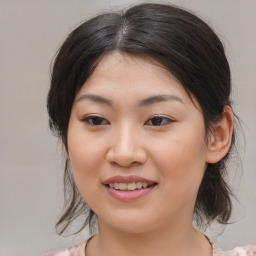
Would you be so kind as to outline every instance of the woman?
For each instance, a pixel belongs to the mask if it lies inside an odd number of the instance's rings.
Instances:
[[[64,250],[48,254],[57,256],[72,255],[84,255],[88,256],[109,255],[188,255],[192,256],[231,255],[256,255],[256,247],[250,246],[237,248],[231,252],[224,253],[203,234],[193,227],[192,223],[195,219],[198,226],[210,224],[214,221],[224,224],[228,222],[232,210],[230,189],[225,181],[225,166],[235,141],[234,124],[234,116],[231,106],[230,94],[231,90],[230,70],[221,42],[211,28],[196,16],[182,9],[168,5],[154,4],[141,4],[133,7],[122,13],[109,13],[98,16],[82,24],[71,33],[61,47],[55,60],[53,68],[51,86],[48,97],[48,108],[51,128],[61,139],[67,153],[65,172],[65,181],[66,189],[71,188],[66,211],[60,219],[56,226],[62,226],[60,233],[64,232],[71,222],[81,214],[88,214],[82,228],[89,224],[92,230],[97,219],[98,233],[83,243]]]

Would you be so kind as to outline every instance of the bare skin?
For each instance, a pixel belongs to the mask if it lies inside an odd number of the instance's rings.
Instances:
[[[192,230],[191,233],[187,233],[183,235],[184,232],[175,233],[170,237],[171,232],[167,232],[168,236],[162,233],[160,239],[160,234],[155,233],[147,234],[126,234],[120,233],[112,234],[114,233],[103,234],[105,233],[96,236],[91,239],[86,247],[85,256],[97,256],[104,255],[108,256],[113,255],[122,255],[126,256],[143,255],[151,256],[158,255],[164,255],[169,256],[173,255],[182,256],[194,255],[203,256],[212,256],[212,248],[208,240],[200,232],[196,230]],[[104,238],[101,240],[102,236]]]
[[[204,119],[199,105],[195,99],[191,100],[184,89],[174,77],[165,69],[148,60],[133,57],[114,52],[103,58],[92,75],[81,88],[74,102],[69,123],[68,136],[69,155],[76,183],[81,194],[93,211],[97,214],[99,227],[99,234],[91,239],[86,247],[86,256],[111,256],[115,255],[130,256],[134,255],[147,256],[155,255],[168,256],[172,255],[179,256],[203,256],[212,255],[212,249],[210,244],[203,234],[193,228],[192,223],[194,207],[199,187],[206,167],[208,163],[215,163],[225,156],[230,146],[233,127],[233,116],[232,111],[229,107],[225,107],[222,119],[214,127],[213,132],[205,135]],[[110,188],[104,181],[117,175],[124,176],[135,175],[154,182],[154,187],[149,193],[136,199],[128,201],[118,199],[109,192]]]

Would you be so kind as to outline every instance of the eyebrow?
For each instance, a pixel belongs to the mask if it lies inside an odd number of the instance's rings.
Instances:
[[[171,101],[176,101],[184,104],[183,100],[180,98],[174,95],[168,94],[165,94],[161,95],[157,95],[149,97],[140,101],[138,104],[139,107],[142,107],[158,103],[162,102]],[[98,95],[90,94],[84,94],[77,99],[77,102],[79,102],[83,100],[89,100],[94,102],[99,103],[105,104],[109,106],[113,106],[113,102],[110,100],[105,98]]]
[[[94,102],[106,104],[106,105],[111,106],[113,105],[112,101],[103,97],[97,95],[91,94],[85,94],[81,96],[77,99],[77,102],[88,99],[89,100]]]
[[[139,106],[142,107],[142,106],[146,106],[161,102],[172,101],[176,101],[184,104],[183,100],[180,98],[174,95],[168,94],[162,94],[164,95],[159,95],[148,97],[150,98],[143,99],[143,100],[139,102]]]

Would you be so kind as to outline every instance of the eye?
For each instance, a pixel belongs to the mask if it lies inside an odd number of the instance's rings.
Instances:
[[[106,125],[110,124],[107,120],[102,117],[94,115],[94,116],[92,115],[90,116],[88,116],[84,118],[83,119],[82,121],[87,123],[88,124],[92,126],[99,126]]]
[[[163,116],[156,116],[151,118],[144,124],[152,126],[162,126],[167,125],[175,121],[171,119]]]

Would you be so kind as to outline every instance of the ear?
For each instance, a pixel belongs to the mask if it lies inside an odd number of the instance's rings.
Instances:
[[[234,123],[233,117],[233,113],[232,109],[228,106],[225,106],[223,110],[222,116],[220,121],[215,124],[212,131],[210,132],[208,142],[208,147],[206,157],[206,162],[209,163],[215,163],[221,160],[228,153],[231,143],[233,131]]]

